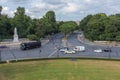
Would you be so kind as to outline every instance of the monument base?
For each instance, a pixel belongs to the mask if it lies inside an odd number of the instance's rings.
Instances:
[[[14,34],[13,39],[14,37],[13,42],[19,42],[18,37],[16,26],[14,30]]]
[[[13,42],[19,42],[18,37],[18,35],[15,35],[14,38]]]

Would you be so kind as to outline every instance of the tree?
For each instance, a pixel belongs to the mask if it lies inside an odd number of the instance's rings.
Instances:
[[[57,32],[58,28],[57,27],[55,16],[55,15],[54,11],[48,11],[43,18],[45,29],[46,34],[51,34]]]
[[[11,34],[11,30],[10,32],[11,28],[11,23],[10,22],[11,18],[8,18],[8,16],[4,14],[1,14],[2,10],[2,6],[0,6],[0,39],[9,38],[10,38]]]
[[[86,16],[83,20],[80,21],[80,29],[84,31],[85,31],[86,27],[87,29],[87,24],[92,17],[92,15],[90,15]]]
[[[26,37],[29,32],[28,33],[28,29],[31,25],[32,26],[31,22],[32,24],[31,19],[29,16],[25,15],[25,9],[22,7],[18,7],[16,13],[15,11],[15,15],[13,19],[12,20],[12,24],[13,28],[16,27],[18,28],[18,31],[19,37]]]
[[[51,22],[56,22],[55,15],[54,11],[48,11],[44,17],[45,17],[46,21]]]
[[[120,41],[120,36],[116,36],[116,41]]]
[[[2,11],[2,6],[0,6],[0,16]]]
[[[120,32],[120,26],[119,28],[120,24],[120,14],[113,15],[107,16],[107,15],[103,13],[98,13],[100,14],[96,14],[91,17],[89,16],[86,17],[82,20],[80,26],[82,31],[83,29],[85,36],[85,37],[89,39],[90,40],[94,41],[95,40],[101,40],[114,41],[112,40],[116,41],[117,40],[118,42],[120,34],[119,30]]]
[[[31,35],[27,35],[27,38],[30,40],[38,40],[38,37],[36,35],[32,34]]]
[[[65,22],[59,27],[61,28],[59,28],[62,33],[65,34],[65,38],[66,36],[66,35],[71,33],[76,29],[77,25],[76,23],[72,21],[67,21],[69,22]]]
[[[29,27],[27,29],[27,33],[30,34],[35,34],[36,33],[37,23],[39,19],[31,19],[29,22]]]
[[[17,9],[17,13],[16,11],[15,14],[16,17],[21,15],[22,16],[26,15],[25,14],[25,10],[24,7],[18,7]]]
[[[38,20],[36,22],[36,26],[37,26],[35,30],[35,33],[39,39],[40,39],[40,38],[45,36],[45,29],[44,25],[45,25],[43,21],[43,19]]]
[[[0,18],[0,33],[1,37],[0,35],[1,38],[6,38],[10,36],[11,36],[10,29],[11,29],[10,18],[9,19],[7,15],[1,15]]]

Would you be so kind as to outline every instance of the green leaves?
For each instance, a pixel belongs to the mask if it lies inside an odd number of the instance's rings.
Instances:
[[[18,7],[16,13],[15,11],[15,15],[13,19],[12,20],[12,25],[13,27],[17,27],[18,29],[18,31],[19,37],[26,37],[28,32],[29,31],[27,31],[30,26],[31,28],[31,18],[29,16],[25,15],[25,9],[22,7]]]
[[[44,35],[49,35],[58,31],[56,22],[55,15],[54,11],[48,11],[43,18],[39,19],[35,21],[34,22],[34,23],[36,27],[35,31],[35,35],[36,35],[40,38],[46,36]]]
[[[17,10],[17,12],[15,12],[15,16],[20,16],[21,14],[21,16],[25,15],[25,11],[24,7],[18,7]]]
[[[9,19],[7,15],[0,15],[0,36],[1,40],[3,38],[8,38],[8,35],[9,37],[11,33],[10,32],[11,25],[10,22],[10,17]]]
[[[32,34],[31,35],[27,35],[27,38],[30,40],[38,40],[38,37],[36,35]]]
[[[96,40],[109,40],[107,41],[111,40],[110,41],[116,40],[120,37],[116,38],[116,36],[120,36],[119,31],[120,33],[120,16],[119,14],[108,16],[105,15],[107,14],[101,13],[99,14],[98,14],[91,16],[89,15],[83,19],[80,23],[80,27],[84,32],[86,37],[91,40],[93,41]]]
[[[61,25],[59,29],[60,29],[60,31],[66,35],[71,33],[72,32],[76,29],[77,25],[75,22],[71,21],[67,22],[65,22]]]
[[[0,8],[0,14],[1,16],[2,7],[1,5]]]
[[[43,21],[45,29],[45,33],[47,34],[51,34],[56,32],[57,26],[56,22],[55,15],[54,11],[48,11],[43,18]]]
[[[45,18],[47,22],[56,22],[55,14],[54,11],[48,11],[44,17]]]

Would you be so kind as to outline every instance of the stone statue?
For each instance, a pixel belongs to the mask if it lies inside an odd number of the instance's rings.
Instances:
[[[13,42],[19,42],[18,38],[17,29],[15,26],[14,31],[14,37],[13,35],[14,39],[13,37]]]

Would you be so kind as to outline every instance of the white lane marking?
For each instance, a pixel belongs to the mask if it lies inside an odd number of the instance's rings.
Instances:
[[[50,57],[55,54],[58,50],[56,50],[47,57]]]

